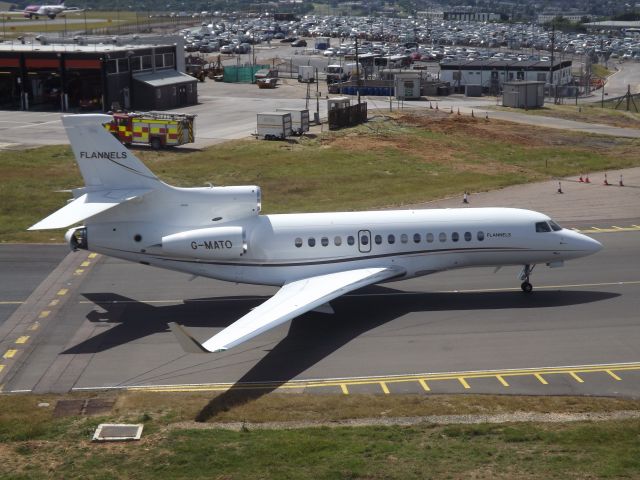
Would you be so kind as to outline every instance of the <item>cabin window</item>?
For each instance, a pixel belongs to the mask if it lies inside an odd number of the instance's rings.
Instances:
[[[342,240],[340,236],[336,236],[334,239],[334,243],[336,246],[340,246],[342,244]]]
[[[453,242],[458,242],[459,238],[459,234],[457,232],[453,232],[451,236]]]
[[[309,238],[308,239],[308,243],[309,247],[314,247],[316,243],[316,242],[315,238],[311,237]]]
[[[555,222],[553,221],[549,221],[549,225],[550,225],[552,230],[554,231],[558,231],[562,230],[562,227]]]
[[[321,240],[321,244],[323,247],[327,247],[329,243],[329,241],[327,237],[322,237]]]
[[[388,243],[390,244],[394,244],[395,242],[395,236],[393,234],[389,234],[388,237]]]
[[[303,243],[303,242],[302,238],[299,238],[299,237],[295,239],[295,246],[298,248],[302,247]]]
[[[446,233],[442,232],[440,233],[439,234],[439,241],[442,242],[446,242],[447,238],[447,237]]]
[[[353,245],[355,244],[355,240],[354,236],[349,236],[348,235],[347,240],[348,245]]]
[[[404,245],[405,244],[408,242],[408,235],[406,234],[401,234],[401,241]]]
[[[382,242],[382,236],[380,235],[375,235],[374,240],[377,245],[380,245]]]
[[[426,240],[428,243],[432,243],[434,241],[434,237],[433,233],[427,233],[426,236]]]
[[[360,241],[361,245],[365,246],[369,244],[369,239],[368,235],[364,234],[360,236]]]
[[[415,233],[413,236],[414,243],[420,243],[421,241],[421,235],[419,233]]]
[[[465,232],[464,235],[464,240],[468,242],[472,240],[472,236],[471,232]]]
[[[551,228],[547,222],[537,222],[535,225],[536,232],[540,233],[547,232],[551,232]]]
[[[477,234],[477,237],[478,241],[483,241],[485,237],[485,236],[483,231],[479,231]]]

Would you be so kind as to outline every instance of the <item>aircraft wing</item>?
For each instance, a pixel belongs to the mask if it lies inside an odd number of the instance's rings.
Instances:
[[[119,204],[141,196],[151,191],[151,189],[136,189],[132,190],[105,190],[85,193],[68,204],[32,226],[27,230],[39,230],[63,228],[72,225],[97,214],[107,210]]]
[[[228,349],[300,315],[316,308],[344,294],[362,287],[389,279],[404,273],[403,269],[379,267],[357,269],[317,276],[286,283],[274,296],[202,344],[198,342],[181,326],[173,322],[169,324],[184,350],[191,353],[221,352]]]

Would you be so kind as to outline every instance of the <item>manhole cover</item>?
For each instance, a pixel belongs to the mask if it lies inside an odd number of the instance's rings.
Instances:
[[[118,441],[139,440],[141,436],[143,428],[143,424],[100,424],[96,430],[93,437],[93,441]]]

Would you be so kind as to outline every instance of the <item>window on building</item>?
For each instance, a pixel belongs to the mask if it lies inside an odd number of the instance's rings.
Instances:
[[[154,58],[155,58],[155,67],[158,68],[163,68],[164,66],[164,58],[162,54],[156,54]]]
[[[139,57],[131,57],[130,59],[131,67],[132,71],[140,71],[141,69],[141,58]]]
[[[117,73],[118,69],[117,68],[117,61],[115,60],[110,60],[108,61],[107,62],[107,74],[113,74]]]
[[[517,74],[517,80],[524,80],[524,71],[520,71],[516,72]]]
[[[143,55],[142,58],[142,70],[150,70],[153,68],[152,61],[152,56],[150,55]]]
[[[127,58],[122,58],[117,60],[118,66],[118,71],[119,73],[128,72],[129,70],[129,62]]]
[[[546,81],[547,75],[546,73],[537,73],[537,81]]]
[[[156,91],[156,96],[158,100],[161,99],[161,90],[159,87]]]

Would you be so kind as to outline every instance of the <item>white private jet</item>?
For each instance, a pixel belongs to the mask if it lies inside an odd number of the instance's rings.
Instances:
[[[77,7],[65,7],[63,0],[58,5],[29,5],[22,11],[16,11],[0,12],[5,15],[20,15],[30,19],[39,19],[40,16],[45,16],[52,20],[57,17],[55,16],[70,13],[82,13],[84,10]]]
[[[509,208],[478,208],[260,215],[261,194],[258,186],[179,188],[165,184],[102,126],[113,118],[107,115],[63,115],[62,120],[86,186],[73,190],[74,200],[30,228],[34,230],[64,228],[84,221],[84,225],[71,228],[65,236],[73,250],[84,249],[139,263],[227,281],[280,286],[280,290],[271,298],[202,344],[195,340],[181,325],[169,324],[185,351],[194,352],[216,352],[226,350],[308,311],[315,310],[331,313],[330,301],[346,293],[371,284],[412,278],[450,269],[477,266],[524,265],[520,276],[523,292],[531,292],[530,275],[535,265],[562,266],[564,261],[593,254],[603,248],[600,243],[584,235],[562,228],[547,216],[533,211]]]

